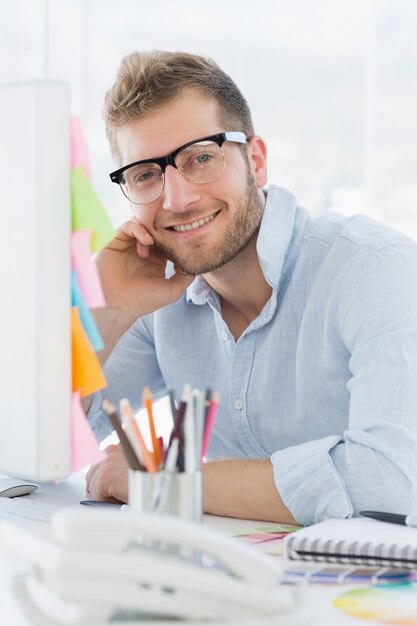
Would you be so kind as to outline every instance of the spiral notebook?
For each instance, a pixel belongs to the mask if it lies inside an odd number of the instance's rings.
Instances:
[[[286,546],[286,555],[289,559],[315,561],[322,561],[345,564],[374,565],[417,569],[417,529],[364,518],[353,518],[351,519],[331,519],[302,529],[288,536],[285,542]]]

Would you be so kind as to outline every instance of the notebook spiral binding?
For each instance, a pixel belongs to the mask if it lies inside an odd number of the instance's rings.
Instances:
[[[327,562],[344,564],[367,565],[377,565],[415,569],[417,565],[417,548],[407,545],[376,543],[369,542],[324,540],[318,539],[310,540],[306,538],[298,539],[296,534],[287,539],[287,555],[289,559],[296,560]]]

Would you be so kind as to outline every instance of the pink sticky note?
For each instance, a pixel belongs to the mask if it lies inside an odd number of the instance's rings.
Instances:
[[[80,469],[88,465],[102,461],[107,455],[99,449],[98,443],[93,433],[80,403],[80,399],[79,392],[74,392],[72,396],[72,413],[71,434],[72,456],[71,473],[75,472]]]
[[[71,248],[73,269],[77,269],[77,275],[78,283],[86,304],[90,308],[97,308],[105,306],[105,301],[99,276],[97,268],[92,258],[91,247],[90,243],[92,231],[88,229],[74,231],[72,234]]]
[[[82,130],[80,116],[71,116],[71,129],[70,133],[71,137],[71,168],[73,169],[79,165],[82,165],[88,178],[91,180],[91,173],[87,145]]]

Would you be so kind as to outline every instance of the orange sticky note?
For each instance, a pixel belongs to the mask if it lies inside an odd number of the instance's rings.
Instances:
[[[82,165],[86,175],[91,181],[91,173],[87,145],[82,129],[80,117],[78,116],[72,116],[70,126],[71,150],[71,170],[78,166]]]
[[[71,447],[72,451],[71,472],[73,473],[88,465],[102,461],[107,456],[100,448],[80,403],[80,395],[78,391],[73,393],[72,398],[71,425]]]
[[[78,307],[72,307],[71,311],[72,333],[72,391],[80,391],[80,397],[84,397],[96,391],[105,387],[107,383],[103,373],[97,356],[92,348],[81,322],[79,314]]]

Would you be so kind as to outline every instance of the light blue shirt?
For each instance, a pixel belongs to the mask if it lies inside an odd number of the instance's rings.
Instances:
[[[154,394],[172,386],[179,398],[185,382],[203,390],[208,387],[221,393],[221,405],[209,450],[209,458],[271,458],[277,490],[299,524],[310,524],[331,517],[348,517],[365,508],[417,514],[417,243],[363,215],[346,217],[331,213],[312,219],[287,190],[270,186],[257,244],[258,256],[266,280],[272,288],[272,295],[259,315],[236,342],[221,315],[219,298],[202,277],[197,277],[180,300],[138,320],[122,338],[106,362],[105,371],[109,386],[105,396],[114,402],[125,396],[138,408],[144,384],[150,386]],[[100,439],[110,431],[100,411],[100,394],[95,394],[89,414],[90,422]]]

